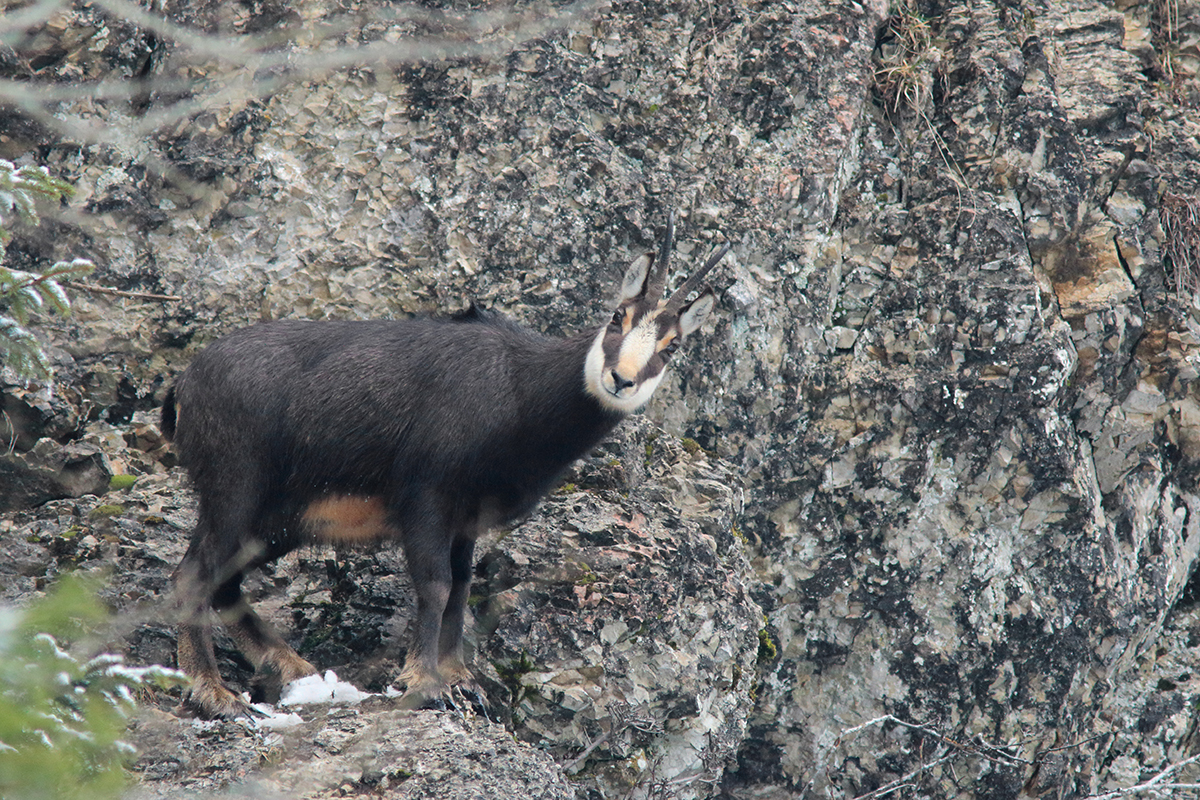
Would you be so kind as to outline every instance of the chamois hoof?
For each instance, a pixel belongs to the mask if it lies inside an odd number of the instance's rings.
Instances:
[[[455,706],[464,712],[468,707],[476,714],[490,721],[495,721],[489,713],[487,698],[479,687],[473,682],[452,686],[448,694],[455,702]]]
[[[450,685],[440,681],[430,681],[409,686],[396,703],[399,708],[407,710],[430,710],[456,713],[461,715],[473,713],[490,720],[486,696],[473,681],[464,681]]]
[[[447,699],[448,687],[440,683],[436,685],[411,686],[407,688],[397,701],[397,707],[404,710],[427,710],[444,711],[448,709]]]
[[[276,705],[280,702],[285,686],[297,680],[318,674],[318,670],[295,653],[285,654],[276,657],[276,661],[266,661],[258,667],[250,682],[250,694],[253,702]]]
[[[266,715],[256,709],[227,687],[221,684],[213,685],[200,681],[196,681],[185,697],[182,703],[173,710],[177,716],[195,716],[205,719],[229,719],[262,717]]]

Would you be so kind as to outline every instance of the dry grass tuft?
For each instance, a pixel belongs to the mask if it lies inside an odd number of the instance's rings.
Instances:
[[[875,65],[874,80],[889,113],[897,113],[906,108],[919,114],[929,97],[933,69],[937,60],[937,53],[932,43],[933,33],[931,25],[917,10],[914,0],[898,0],[893,7],[893,12],[884,24],[874,56]]]
[[[1200,291],[1200,197],[1186,197],[1168,192],[1163,194],[1159,208],[1159,217],[1164,236],[1162,259],[1169,278],[1173,280],[1176,293],[1182,297],[1190,297]]]

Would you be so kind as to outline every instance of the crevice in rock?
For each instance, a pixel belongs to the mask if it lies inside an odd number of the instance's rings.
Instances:
[[[1118,262],[1121,266],[1131,284],[1136,290],[1138,299],[1144,309],[1146,305],[1142,287],[1134,276],[1126,259],[1123,254],[1119,239],[1119,232],[1114,230],[1112,240]]]

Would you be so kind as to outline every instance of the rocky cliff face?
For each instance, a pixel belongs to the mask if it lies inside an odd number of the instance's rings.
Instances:
[[[319,70],[302,35],[283,50],[309,72],[277,60],[240,82],[235,71],[172,29],[79,5],[14,39],[9,75],[59,85],[119,77],[141,90],[128,101],[62,100],[46,114],[11,114],[0,132],[6,156],[39,160],[80,187],[72,207],[48,233],[26,231],[10,248],[17,258],[89,255],[101,266],[95,281],[135,295],[81,294],[74,319],[48,328],[60,369],[55,393],[10,387],[4,408],[21,431],[10,474],[49,463],[55,476],[102,453],[122,471],[161,474],[161,444],[141,414],[204,343],[258,317],[379,317],[463,307],[468,297],[550,333],[574,330],[603,317],[607,295],[631,256],[650,248],[669,208],[681,210],[680,262],[708,253],[712,241],[734,248],[713,279],[721,287],[716,321],[692,342],[643,418],[581,468],[571,487],[481,555],[476,657],[500,716],[537,767],[521,780],[569,773],[579,797],[856,797],[905,788],[916,797],[1073,797],[1136,783],[1191,753],[1191,621],[1180,603],[1197,553],[1200,321],[1193,296],[1199,259],[1195,31],[1200,7],[1188,3],[618,3],[575,7],[560,25],[503,26],[490,18],[471,38],[456,21],[476,10],[391,20],[372,6],[166,3],[173,23],[208,32],[258,36],[334,19],[352,32],[315,49],[338,53],[355,42],[415,41],[436,33],[448,51],[467,38],[496,51]],[[396,556],[300,555],[260,590],[304,654],[380,690],[393,672],[408,601]],[[175,474],[150,480],[157,497],[65,544],[60,529],[94,525],[95,500],[6,515],[5,542],[21,541],[20,575],[5,587],[6,599],[37,591],[57,569],[116,558],[142,588],[117,582],[116,607],[158,595],[186,527],[188,496]],[[380,755],[361,775],[336,778],[386,793],[419,790],[401,753]],[[302,735],[276,757],[229,767],[227,776],[297,774],[323,752]],[[132,631],[133,654],[170,661],[170,630],[155,622]],[[196,775],[143,764],[145,791],[168,791]],[[120,560],[128,540],[152,546],[153,566]],[[147,743],[184,735],[152,719]],[[358,718],[352,734],[393,718]],[[545,777],[542,797],[557,795],[557,778]]]

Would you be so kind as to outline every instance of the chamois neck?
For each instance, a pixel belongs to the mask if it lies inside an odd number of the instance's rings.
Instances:
[[[524,380],[532,387],[537,387],[536,396],[546,401],[554,408],[577,404],[581,413],[591,413],[613,426],[626,415],[599,403],[587,386],[586,366],[589,355],[594,349],[594,342],[601,330],[590,328],[564,339],[546,338],[531,356],[526,365],[528,370]],[[551,409],[542,409],[546,412],[553,413]]]
[[[529,434],[544,445],[555,460],[564,459],[564,465],[584,454],[596,444],[624,418],[625,414],[605,407],[587,390],[585,378],[585,363],[598,331],[593,328],[565,339],[541,338],[522,361],[518,382],[524,394],[528,416],[535,427]]]

